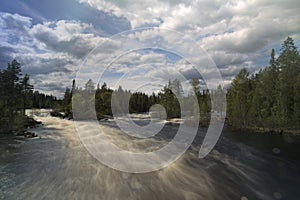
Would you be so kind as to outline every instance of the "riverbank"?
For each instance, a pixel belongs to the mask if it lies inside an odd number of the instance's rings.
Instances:
[[[242,132],[252,134],[264,134],[281,135],[300,136],[300,130],[293,130],[281,128],[274,128],[256,127],[236,128],[230,125],[232,132]],[[67,116],[64,112],[52,111],[50,113],[51,116],[56,117],[63,119],[67,119],[72,120],[73,118],[72,116],[68,115]],[[170,118],[162,121],[166,124],[173,125],[177,125],[183,123],[183,120],[180,118]],[[136,119],[149,119],[150,121],[150,115],[146,113],[134,113],[130,114],[131,118]],[[199,121],[199,127],[204,128],[208,128],[211,121],[209,118],[204,118]],[[113,120],[114,118],[113,116],[109,115],[101,115],[97,116],[97,117],[99,121]],[[225,124],[229,123],[225,121]]]
[[[33,128],[42,124],[42,122],[40,121],[35,120],[33,117],[29,117],[28,115],[24,115],[22,120],[21,118],[18,123],[19,124],[15,124],[13,128],[10,129],[4,125],[5,126],[1,128],[0,133],[0,134],[5,135],[14,135],[28,137],[36,137],[37,135],[28,131],[28,129]]]
[[[252,134],[252,133],[263,134],[283,135],[298,136],[300,136],[300,130],[295,130],[280,128],[273,128],[257,127],[253,127],[237,128],[233,128],[232,126],[231,130],[234,132],[244,132]]]
[[[39,136],[36,133],[28,131],[28,129],[31,129],[36,127],[43,124],[42,123],[41,121],[38,121],[33,118],[26,115],[24,118],[24,126],[23,130],[20,131],[15,135],[19,136],[23,136],[28,138],[28,137],[30,138]]]

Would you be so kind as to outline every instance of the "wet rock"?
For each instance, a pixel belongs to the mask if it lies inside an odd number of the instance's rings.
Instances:
[[[16,134],[18,136],[24,136],[26,138],[31,138],[39,136],[36,134],[36,133],[28,131],[29,130],[25,130]]]
[[[65,117],[65,115],[58,111],[51,111],[50,114],[52,117],[56,117],[63,118]]]
[[[39,121],[37,121],[34,119],[27,116],[26,115],[25,122],[25,128],[32,128],[38,126],[36,125],[40,125],[43,123]]]
[[[106,121],[110,119],[113,119],[113,116],[109,115],[98,115],[97,118],[99,121]]]
[[[39,136],[37,134],[33,132],[25,131],[24,133],[24,137],[29,138],[33,138]]]

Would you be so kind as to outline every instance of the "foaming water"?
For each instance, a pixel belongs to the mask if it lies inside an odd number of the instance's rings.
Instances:
[[[298,162],[293,162],[264,153],[230,139],[222,137],[213,151],[203,159],[198,159],[198,151],[205,133],[205,129],[200,129],[195,141],[185,154],[172,164],[160,170],[152,172],[139,174],[124,173],[110,168],[102,164],[90,155],[81,142],[72,121],[48,116],[49,111],[36,111],[33,115],[45,125],[29,130],[37,133],[39,137],[34,139],[10,138],[1,138],[0,177],[0,199],[146,199],[231,199],[298,199],[299,176],[300,172]],[[125,150],[150,152],[165,145],[171,140],[178,129],[178,125],[166,125],[162,131],[155,137],[147,139],[138,139],[127,135],[121,132],[113,121],[100,122],[100,124],[109,140],[116,145]],[[89,127],[88,121],[83,126]]]

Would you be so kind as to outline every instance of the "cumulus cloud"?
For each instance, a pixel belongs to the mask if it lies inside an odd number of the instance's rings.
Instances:
[[[6,35],[16,30],[21,32],[25,32],[30,28],[31,24],[31,18],[19,15],[20,14],[13,14],[0,12],[0,20],[1,28],[6,30],[5,32],[1,32],[1,36]]]
[[[58,72],[52,72],[48,74],[36,74],[32,76],[31,77],[36,90],[38,90],[50,95],[51,94],[57,97],[62,97],[65,90],[65,88],[69,87],[70,89],[70,80],[72,80],[72,78],[68,73]]]
[[[115,64],[117,65],[126,67],[126,65],[139,67],[140,65],[156,63],[166,63],[166,59],[165,55],[151,51],[146,53],[136,52],[138,51],[132,51],[134,52],[130,52],[127,54],[123,55],[114,62],[113,65]],[[122,70],[121,68],[120,70]]]
[[[74,65],[76,65],[76,61],[71,57],[66,54],[61,53],[57,53],[31,54],[27,53],[29,54],[22,54],[15,58],[24,65],[22,65],[23,71],[32,75],[41,74],[49,74],[53,72],[55,72],[72,73],[74,69]]]
[[[99,24],[95,24],[96,20],[85,21],[60,19],[56,20],[46,20],[39,24],[33,24],[34,19],[17,14],[0,13],[0,64],[5,67],[12,58],[18,58],[24,66],[24,70],[31,74],[36,79],[37,87],[45,91],[51,91],[50,87],[58,94],[61,90],[56,82],[58,75],[62,81],[61,88],[67,86],[67,79],[74,75],[83,59],[93,50],[94,57],[90,58],[86,63],[91,68],[85,72],[84,80],[90,76],[96,78],[95,71],[102,67],[101,62],[109,62],[107,58],[127,52],[126,54],[117,58],[111,67],[112,71],[121,74],[131,73],[132,77],[128,79],[128,85],[135,86],[138,79],[137,73],[141,73],[141,77],[149,77],[153,76],[162,78],[160,84],[169,79],[179,71],[188,79],[201,76],[195,72],[191,64],[184,63],[183,59],[190,55],[189,60],[192,64],[201,63],[201,72],[208,77],[212,76],[215,71],[211,69],[212,63],[207,57],[209,55],[220,71],[226,83],[229,83],[232,78],[241,68],[246,67],[252,72],[263,66],[269,61],[265,57],[269,48],[277,47],[288,36],[292,36],[299,44],[300,34],[300,17],[299,12],[300,2],[296,0],[288,0],[284,1],[276,0],[247,0],[243,1],[233,0],[229,1],[209,0],[147,0],[143,1],[137,0],[130,1],[108,0],[79,0],[85,6],[96,12],[96,8],[107,16],[112,18],[104,25],[109,30],[109,26],[118,27],[138,28],[150,26],[156,28],[141,30],[134,33],[128,33],[127,37],[121,39],[117,36],[109,37],[103,37],[98,34],[110,31],[99,30]],[[139,43],[141,48],[162,46],[177,55],[172,57],[166,53],[156,51],[140,51],[128,52],[131,49],[135,49]],[[204,51],[199,52],[191,43],[197,47],[201,47]],[[99,44],[101,48],[95,49]],[[262,56],[265,60],[262,64]],[[116,80],[116,76],[110,78]],[[131,26],[126,23],[130,22]]]
[[[15,53],[19,52],[21,53],[31,51],[32,45],[33,47],[32,41],[33,41],[29,33],[28,32],[30,29],[32,24],[31,23],[31,18],[22,16],[18,14],[16,14],[4,13],[0,12],[0,46],[4,51],[1,51],[1,54],[7,55],[8,51],[7,51],[9,48],[11,53]]]
[[[11,54],[15,52],[15,50],[13,48],[5,46],[0,46],[0,69],[5,68],[8,62],[8,61],[12,60],[12,58]]]
[[[61,96],[66,86],[70,85],[72,77],[74,78],[79,65],[85,56],[99,44],[105,48],[104,52],[108,54],[116,50],[118,46],[115,42],[105,37],[101,37],[96,34],[100,31],[94,29],[93,25],[71,20],[48,21],[41,24],[32,24],[32,19],[18,14],[0,13],[0,39],[0,60],[1,68],[5,68],[8,62],[15,58],[21,63],[23,72],[31,75],[31,79],[35,82],[35,88],[48,93],[52,92]]]
[[[59,83],[69,77],[68,83],[70,80],[70,75],[74,76],[76,67],[83,57],[96,46],[98,42],[100,42],[102,38],[94,35],[93,26],[75,21],[67,21],[63,20],[55,22],[46,22],[43,24],[32,25],[32,18],[22,16],[17,14],[4,13],[0,13],[0,27],[2,31],[0,33],[0,60],[1,68],[5,68],[8,62],[15,58],[21,63],[23,72],[31,74],[31,77],[36,84],[36,89],[42,89],[42,91],[46,91],[46,87],[48,93],[52,90],[61,96],[61,92],[65,89],[63,84]],[[56,81],[60,89],[51,87],[54,84],[45,84],[52,81]],[[61,75],[61,79],[57,79],[57,74]],[[38,78],[43,75],[43,79]]]
[[[296,39],[300,39],[300,16],[298,11],[300,6],[299,0],[276,1],[264,0],[228,1],[206,0],[182,0],[170,1],[158,0],[135,1],[115,1],[93,0],[80,0],[98,9],[109,12],[118,16],[125,16],[131,23],[132,27],[141,27],[146,24],[154,24],[162,28],[170,29],[181,32],[186,36],[200,42],[203,49],[207,50],[216,61],[217,65],[222,67],[243,66],[243,61],[247,67],[247,62],[255,57],[252,55],[266,48],[270,48],[275,45],[283,41],[287,36],[291,36]],[[138,36],[142,41],[152,37],[155,32],[151,31],[142,31]],[[158,23],[150,22],[154,20]],[[163,35],[163,32],[158,33]]]
[[[40,43],[39,46],[41,49],[50,50],[57,52],[65,52],[79,59],[82,58],[96,46],[99,41],[100,43],[100,37],[95,36],[93,33],[93,29],[92,25],[87,24],[83,24],[75,21],[68,21],[63,20],[56,22],[50,22],[43,24],[38,24],[34,26],[30,31],[33,37],[37,39]]]

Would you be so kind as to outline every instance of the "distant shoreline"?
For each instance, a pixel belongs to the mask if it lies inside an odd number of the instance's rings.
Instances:
[[[236,128],[229,125],[229,127],[232,131],[233,132],[237,132],[242,131],[251,134],[256,134],[254,133],[260,134],[264,134],[281,135],[300,136],[300,130],[295,130],[280,128],[272,128],[256,127]],[[73,117],[68,116],[61,112],[59,116],[56,112],[51,112],[50,115],[54,117],[57,117],[63,119],[73,119]],[[171,118],[164,121],[167,124],[180,124],[181,122],[179,118]],[[98,121],[105,121],[109,119],[113,119],[113,116],[109,115],[104,115],[100,117],[99,116]],[[199,122],[199,126],[202,127],[206,127],[206,129],[209,125],[209,121],[208,119],[207,123]],[[146,114],[144,113],[138,113],[139,114]],[[228,125],[226,122],[224,123]],[[136,113],[134,113],[134,114],[138,114]]]
[[[298,136],[300,136],[300,130],[295,130],[280,128],[273,128],[255,127],[248,127],[244,128],[231,128],[233,132],[243,131],[247,133],[254,134],[252,133],[264,134],[281,135]]]

